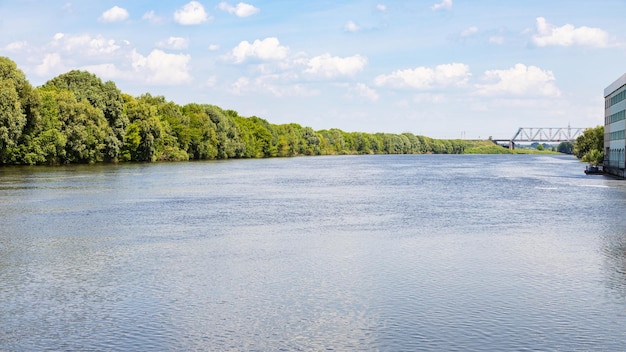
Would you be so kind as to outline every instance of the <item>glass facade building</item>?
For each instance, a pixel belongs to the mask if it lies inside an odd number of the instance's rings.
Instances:
[[[624,74],[604,90],[605,102],[604,144],[605,151],[604,158],[604,168],[606,172],[617,176],[624,177],[624,171],[626,167],[626,74]]]

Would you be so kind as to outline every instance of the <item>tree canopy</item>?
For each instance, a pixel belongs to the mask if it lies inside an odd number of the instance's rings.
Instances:
[[[575,156],[585,162],[588,162],[595,165],[602,164],[604,157],[604,126],[596,126],[598,127],[585,129],[582,135],[579,136],[574,144],[574,152]]]

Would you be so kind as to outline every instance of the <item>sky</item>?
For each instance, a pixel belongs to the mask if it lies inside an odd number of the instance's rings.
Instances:
[[[274,124],[295,123],[318,130],[336,128],[346,131],[401,133],[407,132],[437,138],[511,138],[519,127],[593,127],[604,124],[604,89],[626,72],[626,1],[622,0],[375,0],[333,0],[299,1],[277,0],[216,1],[94,0],[89,1],[47,0],[0,0],[0,55],[14,60],[34,87],[61,74],[76,69],[92,72],[105,81],[112,80],[122,92],[136,96],[149,92],[181,105],[189,103],[211,104],[236,111],[243,116],[258,116]]]

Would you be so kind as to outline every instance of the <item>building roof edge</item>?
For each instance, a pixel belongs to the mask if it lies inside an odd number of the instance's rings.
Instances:
[[[604,97],[606,97],[621,87],[625,85],[626,85],[626,73],[619,78],[608,86],[604,91]]]

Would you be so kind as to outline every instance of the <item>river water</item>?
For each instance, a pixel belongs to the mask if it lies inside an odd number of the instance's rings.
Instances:
[[[601,176],[585,176],[584,165],[569,156],[508,155],[384,155],[319,157],[203,162],[50,167],[0,167],[0,350],[163,351],[202,350],[213,351],[322,350],[415,351],[626,350],[626,182]]]

